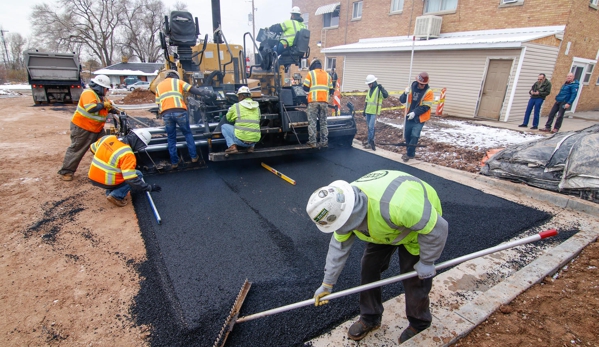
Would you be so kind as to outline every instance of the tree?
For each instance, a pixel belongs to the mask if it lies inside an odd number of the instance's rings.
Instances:
[[[163,19],[164,7],[163,3],[159,0],[137,0],[132,3],[128,2],[124,2],[123,21],[123,26],[122,30],[123,38],[123,42],[121,45],[121,51],[124,56],[137,56],[141,62],[156,62],[161,56],[161,51],[159,35]]]
[[[31,17],[34,34],[51,49],[56,50],[78,51],[82,48],[92,55],[100,60],[103,66],[112,65],[116,48],[119,43],[116,36],[119,24],[123,16],[122,9],[124,0],[58,0],[58,6],[43,4],[34,5]]]
[[[20,33],[10,33],[7,37],[7,43],[9,47],[11,58],[10,60],[11,64],[11,69],[16,70],[24,70],[24,61],[23,54],[27,41]]]

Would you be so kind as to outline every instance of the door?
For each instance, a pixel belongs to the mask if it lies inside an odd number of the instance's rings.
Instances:
[[[513,60],[508,60],[490,59],[489,64],[477,116],[483,118],[495,120],[499,120],[501,109],[506,95],[508,82]]]
[[[570,72],[574,74],[574,79],[579,81],[579,88],[578,93],[575,100],[571,106],[568,112],[575,112],[582,89],[584,85],[589,83],[590,78],[595,65],[595,63],[589,63],[577,61],[577,58],[575,58],[571,68]]]

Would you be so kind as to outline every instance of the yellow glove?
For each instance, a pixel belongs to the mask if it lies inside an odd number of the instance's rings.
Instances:
[[[328,295],[332,292],[333,286],[333,285],[322,283],[322,284],[316,291],[314,295],[315,302],[315,306],[321,306],[326,304],[330,301],[326,300],[320,300],[324,297]]]
[[[110,111],[113,107],[112,108],[112,103],[109,101],[105,101],[103,102],[104,108],[108,111]]]

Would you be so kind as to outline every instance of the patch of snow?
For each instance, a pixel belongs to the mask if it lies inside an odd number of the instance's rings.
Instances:
[[[500,128],[489,127],[484,125],[479,125],[466,121],[460,121],[444,119],[438,119],[430,121],[431,126],[425,125],[420,136],[425,137],[437,142],[445,143],[465,148],[485,148],[489,149],[496,148],[504,148],[510,145],[518,144],[531,141],[535,141],[544,138],[544,136],[530,133]],[[380,119],[379,121],[393,127],[403,128],[403,124],[396,124],[387,119]]]

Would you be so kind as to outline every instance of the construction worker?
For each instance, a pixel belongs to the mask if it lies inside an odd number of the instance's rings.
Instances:
[[[65,181],[72,181],[74,173],[77,169],[80,162],[90,145],[105,135],[104,125],[109,112],[116,113],[111,102],[106,96],[110,87],[110,79],[105,75],[98,75],[91,80],[88,88],[83,91],[80,97],[77,108],[71,120],[70,127],[70,131],[71,145],[67,148],[61,169],[58,172],[59,178]]]
[[[254,146],[261,139],[260,124],[260,119],[261,115],[259,107],[259,103],[251,99],[251,90],[246,86],[241,86],[237,92],[238,102],[231,106],[226,114],[226,118],[229,123],[221,124],[222,134],[225,138],[228,146],[224,153],[238,153],[238,146],[247,148],[247,152],[250,153],[254,151]]]
[[[368,75],[365,82],[369,88],[365,100],[365,107],[364,112],[368,129],[367,141],[363,144],[365,148],[371,148],[374,152],[376,149],[374,140],[375,134],[376,117],[380,115],[383,99],[388,98],[388,92],[383,87],[383,86],[377,83],[377,78],[373,75]]]
[[[199,158],[196,148],[194,139],[190,127],[187,107],[184,101],[183,92],[189,92],[197,96],[213,97],[214,94],[210,91],[197,88],[181,80],[178,72],[174,70],[168,70],[165,79],[156,86],[156,102],[159,106],[159,112],[164,122],[167,135],[167,140],[172,169],[177,169],[179,162],[176,145],[176,126],[178,125],[181,132],[184,136],[186,141],[189,154],[193,163],[197,162]]]
[[[330,75],[322,69],[322,64],[318,58],[314,58],[310,65],[309,72],[306,77],[303,84],[303,88],[308,94],[308,118],[309,124],[308,128],[309,138],[307,145],[313,148],[317,147],[316,136],[317,121],[320,120],[320,147],[328,147],[328,141],[327,114],[329,96],[335,92],[332,84]]]
[[[415,151],[424,123],[430,119],[432,106],[434,101],[434,94],[428,84],[429,80],[429,76],[426,72],[422,72],[417,77],[410,87],[407,87],[399,99],[401,103],[406,104],[405,110],[406,116],[404,134],[407,151],[402,157],[403,161],[406,162],[415,157]]]
[[[299,7],[295,6],[291,10],[291,15],[290,19],[285,21],[281,23],[272,25],[269,29],[269,31],[279,34],[281,34],[279,43],[276,50],[279,55],[283,52],[284,49],[293,45],[295,39],[296,33],[302,29],[306,28],[303,22],[304,20],[301,16],[301,12]]]
[[[137,164],[134,152],[138,152],[144,149],[149,144],[151,137],[150,132],[144,129],[134,129],[121,139],[113,135],[108,135],[103,137],[89,147],[94,154],[88,175],[93,185],[106,189],[106,196],[108,201],[119,207],[127,205],[126,196],[132,188],[137,191],[161,192],[161,187],[156,184],[149,185],[143,181],[142,173],[136,169]]]
[[[328,303],[325,296],[331,293],[344,267],[351,248],[356,238],[367,242],[361,261],[361,285],[381,280],[381,273],[388,268],[393,253],[397,251],[401,274],[416,270],[417,276],[402,281],[405,292],[405,308],[409,325],[401,334],[398,342],[403,343],[431,325],[431,317],[429,295],[432,285],[432,278],[436,273],[434,263],[443,251],[448,233],[448,224],[442,217],[442,208],[436,191],[424,181],[401,171],[380,170],[368,174],[351,183],[339,180],[316,190],[309,199],[306,211],[319,230],[326,233],[333,233],[329,245],[323,282],[314,295],[316,307]],[[380,327],[384,308],[382,303],[381,287],[360,292],[360,318],[348,329],[348,338],[357,341],[363,339],[369,332]]]

